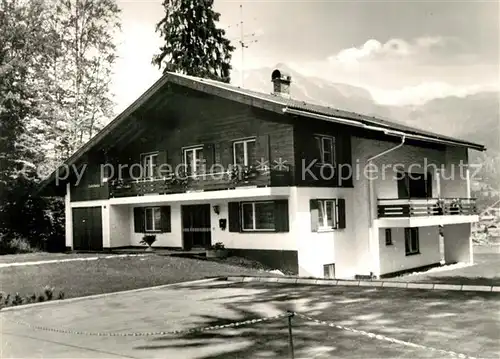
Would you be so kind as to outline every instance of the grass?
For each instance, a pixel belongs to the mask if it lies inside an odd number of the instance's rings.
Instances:
[[[409,281],[428,282],[446,284],[477,285],[496,286],[500,286],[500,253],[474,253],[474,265],[465,267],[448,270],[432,271],[424,272],[420,274],[415,274],[392,278],[392,280],[401,281]]]
[[[64,292],[66,298],[85,296],[154,286],[218,276],[263,273],[253,269],[210,261],[164,256],[149,255],[141,257],[124,257],[108,259],[101,258],[93,261],[78,261],[25,266],[0,268],[0,290],[5,293],[15,294],[17,292],[23,296],[42,291],[46,285],[55,288],[55,292]]]

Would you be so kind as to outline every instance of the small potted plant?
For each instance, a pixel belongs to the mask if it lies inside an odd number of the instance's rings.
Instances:
[[[435,212],[436,215],[443,215],[444,213],[445,203],[444,199],[440,198],[439,198],[436,203],[435,206],[436,211]]]
[[[460,199],[456,198],[458,199],[453,199],[450,204],[449,211],[450,209],[450,214],[455,215],[457,215],[461,213],[461,203]]]
[[[259,175],[259,171],[253,166],[245,166],[243,170],[243,179],[246,180],[252,179],[257,177]]]
[[[228,255],[228,250],[227,250],[222,242],[218,242],[206,249],[206,257],[209,258],[226,258]]]
[[[141,241],[140,240],[140,244],[146,245],[148,246],[146,249],[147,252],[153,251],[152,245],[156,240],[156,235],[146,234],[145,233]]]

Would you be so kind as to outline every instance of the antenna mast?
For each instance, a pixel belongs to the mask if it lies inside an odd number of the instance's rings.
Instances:
[[[243,25],[244,27],[243,14],[243,7],[241,3],[240,6],[240,41],[239,41],[241,48],[241,87],[245,86],[244,85],[244,48],[248,48],[249,44],[254,43],[258,41],[257,39],[246,41],[245,42],[245,37],[250,36],[255,36],[256,34],[255,32],[251,34],[245,35]]]

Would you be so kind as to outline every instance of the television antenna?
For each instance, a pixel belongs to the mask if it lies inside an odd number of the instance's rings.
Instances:
[[[239,45],[241,49],[241,68],[240,72],[241,80],[241,87],[245,86],[244,85],[244,57],[245,49],[249,47],[250,44],[258,42],[258,39],[256,39],[257,34],[256,32],[250,33],[245,33],[244,30],[243,11],[243,7],[240,3],[240,22],[233,26],[240,28],[240,36],[238,40]],[[231,28],[231,25],[226,28]],[[231,40],[236,40],[235,38]]]

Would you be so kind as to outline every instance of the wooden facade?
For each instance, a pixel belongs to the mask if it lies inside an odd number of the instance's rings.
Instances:
[[[106,145],[86,157],[88,161],[84,176],[78,185],[72,185],[71,201],[81,201],[140,195],[151,193],[178,193],[191,190],[222,190],[243,186],[311,186],[346,187],[353,186],[350,179],[339,180],[337,174],[333,178],[321,179],[318,165],[311,169],[320,177],[317,181],[303,176],[302,161],[308,162],[317,158],[313,142],[315,133],[329,134],[335,138],[336,165],[351,163],[350,136],[341,128],[312,121],[313,126],[308,122],[307,128],[292,117],[280,115],[273,112],[171,84],[152,104],[136,112],[128,126],[135,128],[135,132],[121,138],[119,142]],[[180,188],[165,181],[169,169],[175,170],[184,163],[183,150],[191,146],[203,146],[207,169],[211,167],[213,176],[197,178]],[[227,172],[233,163],[233,142],[242,139],[255,139],[255,158],[259,161],[251,165],[257,166],[264,165],[268,167],[253,179],[234,183]],[[141,154],[158,152],[156,167],[163,171],[155,179],[141,180]],[[107,181],[103,182],[101,176],[107,177]],[[102,166],[109,163],[107,170]]]

